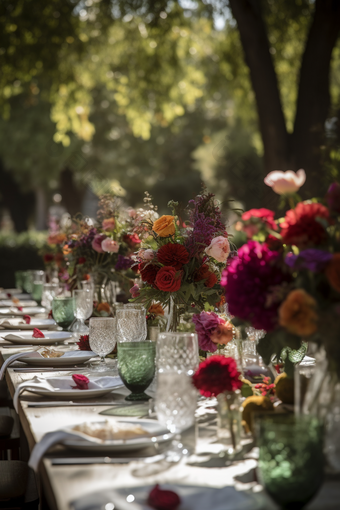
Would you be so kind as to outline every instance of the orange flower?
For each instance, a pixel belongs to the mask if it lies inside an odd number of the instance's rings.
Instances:
[[[62,250],[64,255],[70,255],[68,254],[72,253],[72,251],[66,244],[63,248],[63,250]]]
[[[164,310],[161,305],[160,303],[156,303],[151,305],[148,310],[148,313],[151,314],[158,316],[164,316]]]
[[[62,244],[66,239],[66,235],[62,233],[53,233],[55,234],[50,234],[47,241],[49,245],[50,244],[53,245]]]
[[[174,216],[168,215],[163,215],[153,223],[153,231],[157,233],[160,237],[167,237],[175,234],[175,224],[174,220],[175,220]]]
[[[109,303],[105,302],[103,302],[98,304],[97,309],[98,312],[104,311],[105,312],[110,313],[111,311]]]
[[[279,309],[279,319],[280,325],[286,328],[289,332],[303,337],[311,335],[317,330],[318,315],[316,310],[317,306],[315,299],[302,289],[297,289],[292,291],[291,291]]]
[[[335,253],[330,261],[327,266],[325,272],[327,278],[329,283],[333,288],[335,290],[340,293],[340,253]]]
[[[234,329],[233,325],[229,322],[224,323],[226,324],[219,324],[217,328],[213,331],[210,337],[210,339],[213,343],[218,344],[226,344],[233,340],[234,334]]]

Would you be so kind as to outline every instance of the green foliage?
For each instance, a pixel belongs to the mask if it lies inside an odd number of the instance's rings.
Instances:
[[[274,355],[278,361],[280,359],[282,350],[288,346],[292,349],[296,350],[300,348],[301,344],[301,338],[288,332],[281,328],[271,332],[267,333],[264,338],[260,339],[257,346],[257,350],[260,355],[263,359],[265,364],[269,365],[271,362]]]

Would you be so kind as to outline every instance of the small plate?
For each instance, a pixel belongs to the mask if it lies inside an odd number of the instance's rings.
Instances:
[[[28,307],[24,306],[22,311],[18,310],[15,305],[14,307],[6,308],[0,308],[0,317],[5,316],[11,316],[15,317],[17,316],[22,317],[20,316],[28,315],[32,316],[33,315],[46,313],[46,309],[42,307]]]
[[[142,449],[152,446],[156,443],[164,443],[169,441],[173,438],[173,434],[156,420],[127,418],[116,420],[117,422],[138,424],[148,432],[148,436],[142,436],[134,438],[133,439],[104,441],[101,442],[88,436],[79,433],[79,439],[68,439],[63,443],[70,448],[85,451],[111,452],[120,451],[130,451]],[[77,433],[72,430],[72,428],[68,428],[67,431],[73,433]]]
[[[56,322],[52,319],[31,319],[30,324],[22,323],[24,319],[18,318],[8,319],[5,323],[0,323],[0,325],[7,329],[20,330],[32,330],[36,328],[43,330],[44,329],[51,329],[57,326]]]
[[[16,307],[20,306],[21,307],[35,307],[39,304],[35,301],[30,299],[31,300],[19,300],[19,304],[14,302],[10,299],[3,299],[5,300],[0,300],[0,308]]]
[[[94,352],[85,354],[81,351],[67,351],[67,356],[63,356],[56,358],[45,358],[41,356],[33,357],[23,357],[18,361],[31,365],[39,367],[43,367],[47,366],[49,367],[72,366],[82,364],[97,356]],[[69,354],[74,353],[74,356]]]
[[[68,339],[73,338],[71,332],[55,331],[42,331],[46,338],[34,338],[31,331],[19,331],[21,332],[7,334],[1,338],[12,343],[22,345],[52,345],[57,343],[61,343]]]

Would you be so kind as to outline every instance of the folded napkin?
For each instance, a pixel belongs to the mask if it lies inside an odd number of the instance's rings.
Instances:
[[[180,497],[182,502],[177,510],[205,510],[209,509],[218,510],[259,510],[262,506],[259,500],[256,496],[237,491],[234,487],[228,486],[220,489],[200,486],[195,486],[160,484],[161,489],[165,489],[175,491]],[[112,489],[104,490],[85,495],[70,504],[74,510],[97,510],[104,507],[109,503],[113,503],[120,510],[151,510],[151,507],[146,503],[148,495],[155,485],[143,487],[136,487],[116,490]],[[129,502],[127,500],[128,495],[133,495],[135,499]]]
[[[20,335],[20,333],[10,333],[5,336],[3,336],[3,338],[9,341],[14,340],[27,340],[31,339],[34,340],[38,340],[39,338],[48,338],[48,336],[46,337],[45,335],[42,337],[37,337],[33,336],[33,332],[31,332],[27,331],[27,335]],[[27,336],[30,332],[31,336]],[[47,335],[49,334],[47,333],[49,332],[45,332]]]
[[[19,330],[20,329],[20,325],[24,325],[27,323],[23,320],[14,319],[15,322],[12,321],[14,320],[8,319],[3,319],[1,320],[0,321],[0,325],[5,328],[7,326],[17,326]]]
[[[42,389],[57,393],[60,390],[68,390],[76,395],[78,392],[85,393],[87,390],[79,390],[73,388],[74,382],[71,376],[62,376],[60,377],[51,377],[47,379],[35,378],[30,381],[26,381],[17,386],[13,399],[13,404],[16,411],[18,412],[18,400],[22,392],[28,389]],[[109,376],[105,376],[101,377],[95,377],[91,379],[88,386],[88,390],[98,389],[97,390],[108,388],[112,388],[112,390],[117,387],[122,386],[122,379],[118,376],[113,377]],[[71,394],[69,398],[73,398]]]

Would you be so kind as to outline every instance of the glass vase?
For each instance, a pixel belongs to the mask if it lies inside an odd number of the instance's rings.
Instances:
[[[166,332],[177,332],[179,328],[181,317],[184,313],[188,311],[188,306],[184,304],[180,304],[176,303],[173,297],[170,297],[169,306],[169,311],[166,328]]]
[[[234,391],[227,391],[218,395],[217,398],[218,403],[217,410],[217,436],[219,442],[228,446],[227,451],[228,455],[234,455],[242,450],[241,441],[241,430],[242,410],[240,397],[241,395],[240,390]]]

